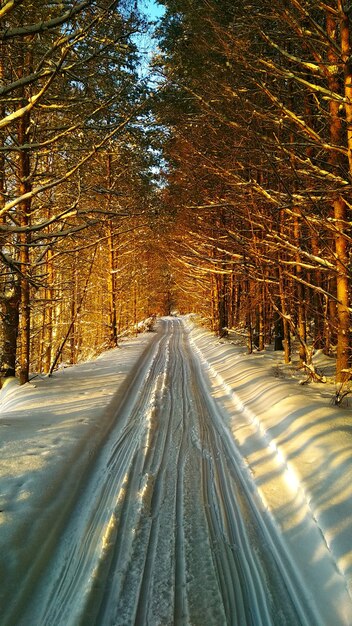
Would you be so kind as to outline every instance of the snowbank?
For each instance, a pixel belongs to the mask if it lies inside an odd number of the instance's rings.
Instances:
[[[342,623],[352,624],[352,603],[340,597],[338,580],[331,571],[328,578],[319,549],[322,534],[338,573],[344,580],[350,597],[352,591],[352,411],[331,405],[331,393],[321,394],[322,385],[300,386],[296,380],[283,379],[275,376],[279,355],[271,352],[248,355],[243,347],[216,339],[211,333],[188,322],[191,340],[208,372],[212,381],[214,395],[222,402],[229,416],[228,426],[259,490],[260,495],[275,523],[279,525],[293,558],[302,572],[307,569],[309,585],[318,589],[329,580],[330,589],[326,589],[327,603],[331,604],[332,614],[341,617]],[[311,578],[313,570],[315,579]]]
[[[287,550],[287,562],[294,575],[306,577],[307,587],[312,590],[312,598],[322,598],[325,603],[320,612],[325,615],[324,624],[352,625],[352,434],[351,411],[332,406],[317,385],[301,386],[294,380],[278,378],[275,374],[279,356],[273,353],[246,355],[243,347],[219,341],[209,332],[187,322],[191,341],[210,377],[214,395],[224,410],[220,416],[226,416],[228,429],[236,443],[246,469],[253,479],[271,521],[280,528]],[[154,333],[146,333],[122,343],[122,347],[107,352],[94,361],[56,372],[52,378],[37,378],[21,388],[12,380],[1,390],[0,403],[1,454],[0,459],[0,567],[2,574],[0,605],[10,619],[0,617],[0,624],[16,624],[15,616],[19,600],[18,586],[19,576],[35,581],[36,571],[46,560],[57,541],[73,502],[90,472],[96,454],[110,431],[116,409],[128,394],[134,371],[137,375],[141,355],[153,345]],[[22,584],[26,594],[32,585]],[[20,601],[25,606],[26,598],[21,596]],[[326,552],[332,557],[327,563]]]
[[[1,623],[17,623],[3,621],[6,606],[6,615],[10,614],[19,598],[20,578],[24,590],[30,587],[24,579],[36,579],[33,563],[37,569],[45,562],[60,533],[72,504],[91,469],[95,455],[100,448],[112,425],[115,410],[128,392],[128,382],[132,379],[140,358],[152,341],[154,333],[145,333],[137,338],[124,341],[121,348],[110,350],[93,361],[57,371],[52,378],[39,377],[20,387],[12,380],[1,389],[0,404],[0,423],[1,443],[0,466],[0,568],[2,579],[0,591]],[[12,597],[15,601],[11,608]]]

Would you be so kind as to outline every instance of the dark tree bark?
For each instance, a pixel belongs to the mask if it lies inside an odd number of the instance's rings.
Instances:
[[[1,340],[0,345],[0,377],[15,376],[16,368],[16,354],[19,319],[20,288],[18,282],[16,284],[16,278],[11,279],[12,285],[0,298],[0,315],[1,331],[0,336]]]

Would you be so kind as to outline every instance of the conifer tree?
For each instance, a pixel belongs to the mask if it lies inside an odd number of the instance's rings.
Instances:
[[[77,308],[84,290],[81,286],[71,293],[72,308],[60,307],[60,299],[67,297],[67,287],[62,283],[75,266],[75,250],[87,250],[87,269],[90,265],[93,240],[104,239],[101,230],[102,218],[112,219],[115,214],[128,212],[131,202],[124,190],[113,189],[91,170],[96,156],[111,151],[133,153],[128,148],[134,123],[141,108],[142,95],[136,71],[136,49],[131,37],[141,27],[138,15],[127,3],[88,0],[79,3],[27,2],[5,4],[0,14],[1,60],[1,153],[3,161],[2,196],[0,234],[2,268],[1,277],[0,353],[3,373],[12,372],[18,357],[21,381],[26,382],[31,361],[44,364],[46,371],[71,324],[73,329],[68,338],[72,356],[77,332]],[[130,160],[113,175],[117,178],[132,166],[134,173],[125,177],[132,182],[138,160]],[[91,240],[89,244],[79,236],[86,231]],[[31,342],[42,355],[31,354]],[[107,205],[105,197],[116,199]]]

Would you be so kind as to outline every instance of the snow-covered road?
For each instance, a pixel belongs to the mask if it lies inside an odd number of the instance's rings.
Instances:
[[[256,490],[250,473],[244,463],[228,427],[225,405],[211,394],[211,383],[201,358],[190,342],[187,330],[180,319],[161,320],[157,332],[147,344],[126,382],[124,392],[115,403],[113,419],[99,447],[77,493],[66,502],[54,495],[48,505],[48,517],[58,502],[63,510],[57,528],[53,522],[53,539],[45,537],[45,549],[32,554],[28,580],[2,580],[3,595],[8,589],[13,601],[2,607],[1,626],[227,626],[300,626],[318,626],[322,623],[308,589],[292,563],[277,525],[273,522]],[[71,482],[75,480],[75,466],[72,462]],[[41,525],[33,525],[36,532],[41,532]],[[18,584],[18,598],[13,591]]]

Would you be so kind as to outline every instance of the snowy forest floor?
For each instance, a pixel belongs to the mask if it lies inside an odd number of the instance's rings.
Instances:
[[[248,356],[240,339],[219,340],[187,318],[183,320],[191,346],[207,378],[218,411],[216,419],[222,422],[233,450],[243,473],[243,487],[258,504],[263,522],[262,535],[287,575],[293,593],[304,588],[311,615],[305,619],[303,608],[301,617],[289,625],[351,626],[352,620],[352,410],[331,405],[335,386],[313,383],[301,386],[297,380],[303,376],[293,367],[283,366],[282,355],[269,350]],[[142,372],[143,355],[155,341],[156,333],[146,333],[123,342],[119,348],[110,351],[90,362],[60,370],[52,378],[38,377],[21,388],[11,381],[0,391],[1,453],[0,458],[0,567],[2,574],[0,597],[0,626],[79,624],[90,626],[87,622],[75,620],[73,607],[69,618],[64,614],[58,619],[53,608],[37,621],[26,621],[27,606],[33,602],[33,590],[38,587],[37,597],[41,597],[43,588],[55,584],[54,575],[43,578],[42,573],[59,544],[69,513],[90,475],[92,466],[111,430],[115,413],[119,406],[134,403],[130,380],[144,377],[148,370]],[[105,551],[111,530],[102,517],[99,523],[107,526],[99,546],[94,542],[95,551]],[[79,588],[74,586],[62,594],[67,606]],[[40,615],[43,607],[33,606],[31,615]],[[224,619],[223,624],[214,618],[216,626],[237,622]],[[329,369],[331,363],[327,361],[318,365]],[[187,618],[179,624],[196,624]],[[82,609],[75,602],[77,614]],[[143,493],[151,486],[146,483]],[[89,558],[82,552],[81,559]]]

